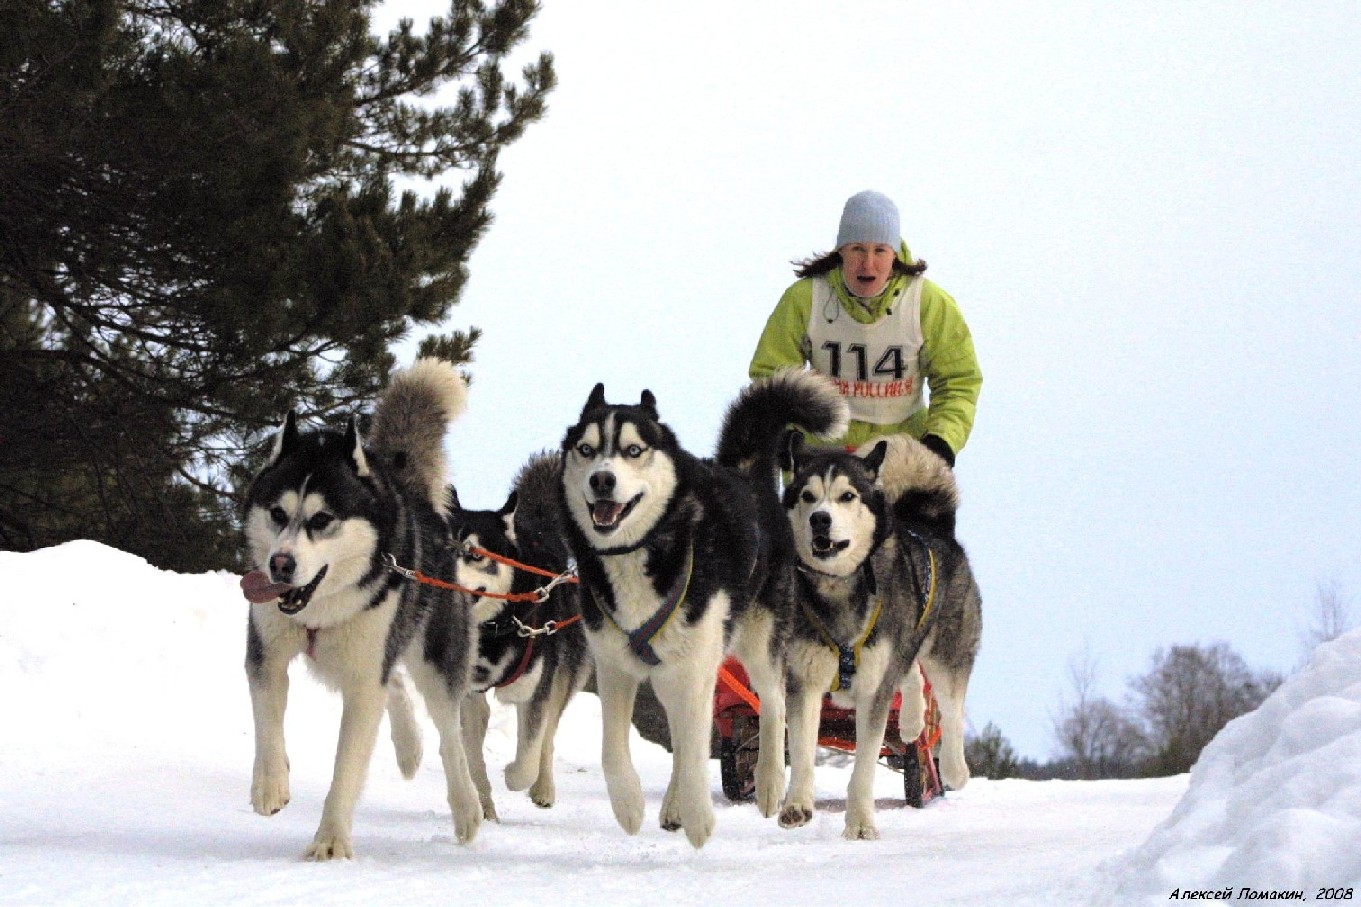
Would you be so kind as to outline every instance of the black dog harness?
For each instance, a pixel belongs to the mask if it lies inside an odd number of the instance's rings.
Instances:
[[[635,656],[649,666],[657,666],[662,662],[653,649],[651,643],[671,619],[684,601],[692,575],[694,563],[693,542],[688,549],[685,571],[663,601],[660,607],[647,621],[631,632],[624,630],[606,608],[602,606],[593,588],[592,595],[601,611],[615,627],[626,635],[629,647]]]

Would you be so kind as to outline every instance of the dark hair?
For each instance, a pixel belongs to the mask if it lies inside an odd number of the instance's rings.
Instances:
[[[826,274],[842,265],[842,258],[840,252],[835,250],[831,252],[813,256],[801,261],[794,261],[796,277],[803,278]],[[910,265],[895,257],[893,264],[893,273],[908,276],[917,276],[927,271],[927,262],[921,259]]]

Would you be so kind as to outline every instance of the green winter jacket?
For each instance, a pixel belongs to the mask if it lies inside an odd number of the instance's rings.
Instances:
[[[884,425],[853,421],[846,435],[834,443],[854,448],[874,436],[902,432],[918,438],[930,433],[939,437],[957,454],[965,445],[971,432],[982,381],[970,332],[954,299],[933,282],[924,279],[921,293],[920,316],[923,339],[919,363],[928,389],[928,405],[900,424]],[[813,297],[813,278],[802,279],[790,286],[782,296],[768,320],[752,358],[748,373],[752,379],[765,377],[783,368],[808,364],[807,328]],[[853,302],[839,268],[826,275],[844,310],[856,321],[869,324],[882,316],[896,289],[911,279],[900,274],[891,279],[883,292],[872,300]],[[905,243],[898,254],[906,263],[914,262]]]

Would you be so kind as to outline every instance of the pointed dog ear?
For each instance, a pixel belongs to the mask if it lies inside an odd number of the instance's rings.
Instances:
[[[446,510],[451,513],[463,511],[456,487],[452,485],[447,486],[446,495]]]
[[[780,445],[778,455],[780,469],[787,472],[796,472],[798,458],[803,449],[804,438],[801,432],[795,429],[787,429]]]
[[[503,506],[497,512],[501,518],[508,539],[513,543],[518,544],[515,525],[515,513],[518,502],[518,491],[512,490]]]
[[[649,389],[643,389],[640,400],[640,407],[646,411],[652,419],[657,420],[659,416],[655,397]]]
[[[862,460],[866,468],[876,480],[879,476],[879,473],[882,466],[887,452],[888,446],[887,440],[880,440],[869,453],[864,456]]]
[[[592,409],[606,404],[604,386],[602,382],[596,384],[588,398],[582,411],[582,415]]]
[[[363,447],[363,440],[360,434],[357,421],[353,416],[347,422],[344,446],[349,452],[357,475],[361,477],[369,477],[370,469]]]
[[[296,449],[299,439],[296,412],[290,411],[286,416],[283,423],[275,434],[271,453],[266,465],[272,465],[279,461],[282,457]]]

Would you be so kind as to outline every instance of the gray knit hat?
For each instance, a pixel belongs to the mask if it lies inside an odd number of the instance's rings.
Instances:
[[[878,243],[897,248],[901,242],[899,215],[896,205],[888,197],[876,191],[866,190],[850,197],[845,204],[841,218],[835,248],[839,249],[849,243]]]

